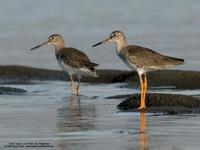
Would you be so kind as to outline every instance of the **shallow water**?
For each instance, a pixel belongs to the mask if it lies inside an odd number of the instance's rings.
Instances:
[[[177,68],[188,70],[200,70],[200,55],[199,51],[200,47],[199,41],[200,37],[200,32],[199,28],[200,24],[200,1],[196,0],[169,0],[165,1],[155,0],[151,1],[141,0],[66,0],[53,1],[45,0],[22,0],[18,1],[6,0],[7,1],[0,0],[0,29],[1,33],[0,37],[1,53],[4,55],[0,55],[0,64],[17,64],[38,67],[55,69],[59,68],[54,55],[53,47],[45,47],[33,52],[28,51],[30,48],[46,40],[49,35],[53,33],[61,33],[66,41],[66,46],[73,46],[87,53],[93,61],[100,64],[99,68],[103,68],[128,69],[119,58],[115,55],[114,44],[109,44],[92,49],[92,45],[106,37],[112,30],[121,30],[125,32],[127,36],[127,42],[132,44],[141,45],[154,49],[161,53],[168,55],[185,59],[187,63]]]
[[[104,99],[104,97],[119,94],[124,94],[134,92],[138,92],[137,89],[119,88],[119,84],[82,84],[81,92],[83,95],[79,97],[75,96],[66,96],[64,89],[66,82],[38,82],[37,84],[29,85],[10,85],[8,86],[23,88],[28,90],[28,93],[20,95],[1,95],[0,100],[0,148],[8,150],[4,146],[10,143],[49,143],[50,147],[48,149],[57,149],[61,150],[65,149],[70,150],[75,150],[79,149],[86,150],[102,149],[119,150],[124,149],[128,150],[133,149],[138,149],[142,150],[146,149],[153,150],[157,149],[168,150],[194,150],[199,149],[200,143],[200,115],[165,115],[157,114],[123,113],[114,107],[122,101],[118,99]],[[160,91],[170,93],[199,94],[199,89],[192,93],[191,91],[181,91],[161,89]],[[158,92],[159,90],[154,90],[152,89],[148,92]],[[30,148],[33,149],[45,149],[47,148]]]

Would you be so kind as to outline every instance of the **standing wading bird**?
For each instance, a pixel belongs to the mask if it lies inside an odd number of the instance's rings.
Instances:
[[[78,79],[77,91],[77,95],[80,95],[80,84],[81,76],[85,76],[98,77],[98,76],[95,71],[95,67],[99,65],[97,64],[96,64],[90,61],[90,60],[86,54],[74,48],[70,47],[66,48],[62,36],[58,34],[54,34],[50,36],[49,36],[47,41],[39,45],[32,48],[30,49],[32,50],[36,49],[45,45],[54,45],[55,47],[55,53],[58,63],[63,70],[68,73],[71,81],[71,94],[74,95],[74,83],[72,74],[73,75],[77,75]]]
[[[138,73],[140,80],[141,94],[140,105],[139,109],[144,109],[146,108],[145,101],[146,92],[147,84],[147,80],[146,73],[150,71],[161,69],[172,66],[179,65],[185,62],[184,61],[183,59],[182,59],[166,56],[158,53],[150,49],[144,47],[133,45],[127,45],[124,33],[120,31],[113,31],[108,38],[92,46],[94,47],[104,43],[113,42],[115,42],[117,46],[116,47],[116,51],[118,55],[131,69],[135,69]]]

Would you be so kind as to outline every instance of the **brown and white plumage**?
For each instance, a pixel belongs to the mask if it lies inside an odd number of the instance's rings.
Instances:
[[[148,48],[143,47],[134,45],[126,45],[126,41],[124,33],[120,31],[113,31],[108,38],[92,46],[94,47],[104,43],[111,42],[115,42],[117,46],[116,45],[116,50],[117,54],[121,59],[124,62],[132,69],[134,69],[138,72],[140,80],[141,88],[141,93],[140,108],[146,108],[145,101],[146,90],[147,86],[147,82],[146,73],[150,71],[161,69],[168,67],[182,64],[185,61],[182,59],[176,58],[163,55]]]
[[[50,36],[49,35],[48,41],[45,42],[37,46],[32,48],[31,50],[33,50],[40,47],[44,45],[54,45],[55,47],[55,54],[59,64],[62,69],[69,74],[71,81],[71,93],[74,94],[74,84],[72,75],[76,75],[78,78],[77,95],[80,95],[80,82],[81,76],[85,76],[98,77],[98,76],[95,71],[95,68],[98,64],[91,62],[87,55],[84,53],[75,48],[70,47],[66,48],[62,36],[58,34],[54,34]]]
[[[128,45],[124,50],[122,49],[121,51],[126,51],[127,58],[130,63],[136,66],[136,68],[144,68],[147,72],[150,71],[159,69],[163,69],[166,67],[168,67],[181,64],[185,61],[182,59],[176,58],[163,55],[148,48],[143,47],[134,45]]]
[[[96,64],[90,61],[90,60],[86,54],[74,48],[68,47],[70,48],[65,48],[61,49],[57,54],[56,52],[56,57],[60,65],[63,69],[64,70],[70,74],[73,75],[73,74],[77,75],[88,76],[98,77],[98,76],[95,71],[95,67],[99,65],[97,64]]]

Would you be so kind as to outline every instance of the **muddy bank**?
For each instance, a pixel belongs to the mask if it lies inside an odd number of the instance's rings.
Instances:
[[[30,67],[11,65],[13,66],[0,66],[0,82],[10,84],[8,83],[15,84],[19,83],[22,84],[27,84],[34,80],[59,80],[64,81],[69,80],[68,76],[65,72],[56,70],[52,70],[35,68]],[[158,86],[168,86],[173,87],[179,89],[199,89],[200,87],[200,72],[190,71],[168,70],[161,70],[163,71],[150,72],[148,75],[148,85],[149,87]],[[139,82],[137,73],[134,71],[109,70],[97,70],[98,75],[99,73],[99,78],[95,78],[85,77],[82,78],[82,82],[97,83],[112,83],[123,82],[128,83],[124,86],[129,87],[137,87],[139,86]]]
[[[173,114],[192,113],[200,113],[200,99],[190,96],[182,95],[166,94],[148,93],[146,97],[146,103],[147,109],[145,110],[146,112],[155,113]],[[123,100],[118,106],[117,104],[117,108],[123,111],[127,111],[136,112],[141,111],[137,109],[139,106],[140,94],[135,94],[133,95],[119,95],[115,96],[107,97],[107,99],[121,99]]]

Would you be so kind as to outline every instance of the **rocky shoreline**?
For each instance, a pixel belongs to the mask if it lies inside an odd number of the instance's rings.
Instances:
[[[17,83],[21,84],[25,83],[31,83],[31,81],[38,80],[43,80],[45,81],[52,80],[50,81],[57,80],[63,81],[70,80],[67,74],[63,71],[56,70],[52,70],[37,68],[23,66],[11,65],[5,66],[0,66],[0,82],[3,83],[9,84],[9,83],[13,84],[17,84]],[[114,70],[97,70],[97,72],[99,76],[99,78],[83,77],[82,78],[82,82],[95,83],[113,83],[126,81],[124,80],[129,77],[132,73],[128,71]],[[76,80],[76,76],[74,79]]]
[[[11,95],[22,94],[28,91],[26,91],[26,90],[18,88],[6,87],[0,87],[0,95]]]
[[[151,93],[147,94],[146,101],[148,107],[146,110],[147,112],[158,113],[174,114],[187,113],[200,113],[200,100],[197,98],[191,96],[170,94],[161,94]],[[69,80],[68,76],[65,72],[56,70],[52,70],[36,68],[21,66],[12,65],[8,66],[0,66],[0,84],[33,84],[35,80],[44,81],[49,81],[57,80],[64,81]],[[191,90],[196,89],[200,89],[200,72],[191,71],[169,70],[161,70],[163,71],[150,72],[148,75],[148,84],[149,88],[158,87],[166,87],[178,89],[187,89]],[[106,84],[115,83],[124,83],[123,86],[133,88],[133,87],[138,88],[139,86],[138,74],[134,71],[108,70],[97,70],[98,75],[99,73],[99,78],[93,78],[83,77],[81,82],[96,83],[108,83]],[[123,111],[132,111],[136,112],[140,110],[138,110],[140,95],[136,94],[134,95],[119,95],[107,98],[117,99],[118,98],[122,99],[122,103],[121,103],[116,107]],[[13,88],[7,87],[0,87],[0,94],[19,94],[27,92],[22,89]]]
[[[200,113],[200,99],[192,96],[183,95],[175,94],[164,94],[152,93],[148,93],[146,96],[146,103],[147,109],[145,110],[140,110],[138,109],[140,100],[140,94],[128,95],[119,95],[107,97],[106,99],[122,99],[122,102],[116,107],[122,111],[133,112],[145,111],[151,113],[173,114],[179,114],[196,113]]]
[[[58,80],[63,81],[70,80],[68,76],[65,72],[57,70],[52,70],[36,68],[22,66],[12,65],[3,65],[5,66],[0,66],[0,83],[11,84],[25,84],[32,83],[32,81],[37,80]],[[162,86],[173,87],[177,89],[200,89],[200,72],[192,71],[169,70],[159,70],[161,71],[150,72],[148,75],[148,87]],[[116,83],[121,82],[126,83],[125,86],[128,87],[134,87],[139,86],[139,81],[137,73],[134,71],[111,70],[110,70],[106,69],[108,70],[97,70],[98,75],[99,73],[99,78],[84,77],[82,78],[82,82],[94,83]]]

